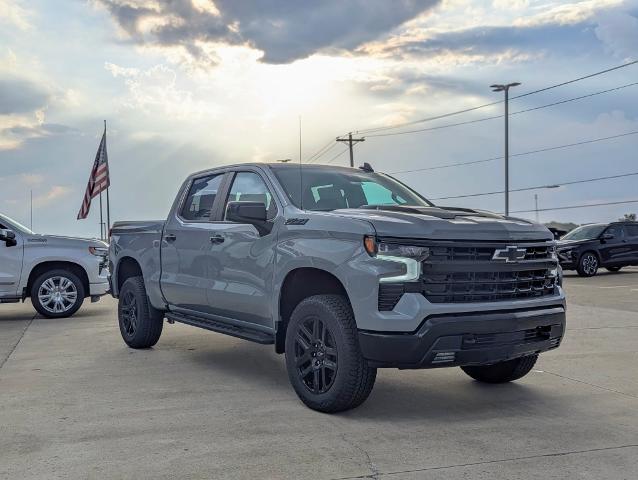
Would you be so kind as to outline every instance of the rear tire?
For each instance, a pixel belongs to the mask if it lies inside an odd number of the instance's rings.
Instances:
[[[46,272],[37,277],[33,283],[30,294],[31,302],[38,313],[47,318],[64,318],[69,317],[78,311],[83,303],[85,295],[85,291],[83,283],[79,277],[69,270],[63,269],[54,269]]]
[[[517,380],[528,374],[532,369],[537,361],[538,355],[531,355],[490,365],[480,366],[465,366],[460,368],[468,375],[475,380],[482,382],[494,384],[510,382]]]
[[[144,281],[141,276],[127,278],[119,292],[118,318],[121,335],[127,345],[132,348],[138,349],[151,347],[156,344],[161,335],[163,326],[163,313],[151,306],[145,289]]]
[[[580,257],[577,268],[577,271],[580,276],[586,277],[590,277],[595,276],[598,270],[599,266],[599,261],[597,255],[593,252],[590,251],[585,253]]]
[[[611,267],[606,267],[606,271],[607,270],[610,272],[615,273],[620,271],[622,267],[618,266],[613,266]]]
[[[304,299],[293,311],[286,333],[286,364],[290,381],[295,391],[304,404],[314,410],[327,413],[333,413],[352,409],[362,404],[370,394],[376,378],[376,369],[369,366],[361,353],[358,341],[358,332],[351,307],[347,299],[339,295],[316,295]]]

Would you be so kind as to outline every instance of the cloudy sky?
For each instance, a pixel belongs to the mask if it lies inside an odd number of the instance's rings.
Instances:
[[[638,59],[638,0],[551,1],[547,0],[326,0],[311,2],[283,0],[0,0],[0,211],[24,223],[29,223],[29,194],[34,191],[34,230],[62,234],[99,235],[97,207],[85,221],[75,221],[105,118],[112,179],[112,219],[147,219],[164,217],[182,180],[192,171],[229,163],[298,158],[298,117],[302,119],[303,157],[305,161],[337,135],[408,122],[501,99],[487,87],[492,83],[523,82],[511,95],[521,94]],[[517,153],[638,131],[638,85],[638,64],[511,102],[513,112],[619,87],[623,89],[511,117],[511,153]],[[395,136],[370,136],[355,149],[356,163],[369,162],[379,171],[394,172],[491,158],[502,154],[503,126],[499,118],[473,124]],[[511,159],[511,187],[518,188],[638,172],[638,134]],[[430,198],[503,190],[502,159],[465,166],[396,174]],[[638,175],[626,178],[515,193],[511,196],[512,211],[534,209],[534,193],[538,193],[540,208],[638,199]],[[582,222],[607,221],[638,209],[637,204],[543,212],[540,219]],[[376,133],[393,133],[473,120],[502,114],[502,104],[461,115]],[[502,195],[439,201],[502,211]],[[333,145],[317,162],[347,163],[343,145]]]

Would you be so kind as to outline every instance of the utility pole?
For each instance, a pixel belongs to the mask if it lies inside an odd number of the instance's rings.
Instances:
[[[538,200],[538,194],[534,194],[535,204],[536,223],[540,223],[539,217]]]
[[[33,191],[31,188],[30,193],[30,228],[33,232]]]
[[[335,141],[340,142],[348,143],[349,145],[350,163],[350,167],[354,167],[354,163],[353,150],[354,144],[365,141],[365,138],[353,138],[352,132],[350,132],[347,138],[341,138],[337,137]]]
[[[505,146],[504,150],[505,170],[505,216],[509,216],[509,88],[521,85],[518,81],[512,83],[503,85],[499,84],[495,84],[490,86],[494,92],[498,92],[503,91],[504,93],[505,112],[504,116],[505,120]]]

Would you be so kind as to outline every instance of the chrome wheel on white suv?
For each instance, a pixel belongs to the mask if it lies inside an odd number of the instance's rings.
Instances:
[[[81,281],[73,272],[64,270],[54,270],[44,273],[38,277],[32,285],[31,294],[31,299],[34,306],[38,312],[44,316],[52,318],[68,317],[75,313],[80,307],[83,302],[85,293],[83,285]]]

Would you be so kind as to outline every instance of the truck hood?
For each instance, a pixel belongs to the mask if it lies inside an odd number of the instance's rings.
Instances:
[[[87,248],[91,246],[98,247],[109,247],[106,243],[100,240],[74,237],[35,234],[33,235],[29,235],[26,239],[27,243],[36,244],[43,244],[49,246],[57,246],[69,248]]]
[[[553,235],[545,226],[514,217],[507,217],[485,211],[454,207],[433,206],[429,207],[376,206],[367,208],[334,210],[334,214],[370,221],[379,236],[407,238],[418,238],[440,240],[526,241],[542,241],[553,240]]]

